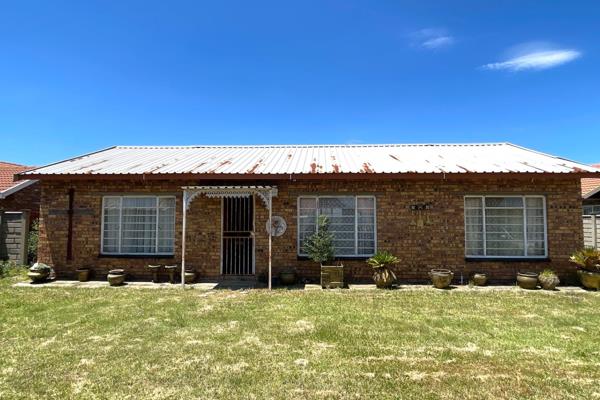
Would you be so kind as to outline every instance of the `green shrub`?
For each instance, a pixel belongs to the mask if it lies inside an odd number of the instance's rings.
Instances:
[[[323,216],[319,216],[318,221],[318,227],[316,232],[304,241],[303,250],[314,261],[323,264],[333,261],[335,257],[333,243],[333,235],[330,233],[328,228],[329,224],[327,217]]]
[[[25,274],[27,270],[27,266],[19,265],[12,261],[0,261],[0,278],[6,278]]]
[[[39,237],[39,220],[37,219],[31,223],[28,240],[28,263],[30,264],[37,261],[37,253]]]
[[[539,275],[539,277],[548,277],[548,278],[557,276],[555,272],[553,270],[549,269],[544,269]]]

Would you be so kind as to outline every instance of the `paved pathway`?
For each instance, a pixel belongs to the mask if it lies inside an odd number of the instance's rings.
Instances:
[[[249,281],[234,281],[230,282],[204,282],[191,284],[187,284],[185,288],[191,288],[201,290],[213,290],[226,289],[235,290],[262,289],[266,288],[266,284]],[[20,282],[13,285],[15,287],[40,288],[48,287],[71,288],[95,288],[110,287],[106,281],[95,281],[81,282],[69,280],[55,280],[50,282],[33,284],[29,282]],[[118,289],[130,288],[137,289],[181,289],[180,284],[141,282],[127,282],[125,285],[111,288]],[[451,286],[450,290],[463,291],[509,291],[513,290],[528,291],[513,285],[477,287],[475,286],[462,285],[460,286]],[[580,287],[570,286],[561,286],[555,291],[545,293],[600,293],[586,290]],[[298,290],[323,290],[319,284],[297,284],[286,287],[277,287],[277,289]],[[393,289],[402,291],[409,290],[439,290],[434,288],[430,285],[419,285],[405,284]],[[349,284],[349,290],[376,290],[375,284]]]

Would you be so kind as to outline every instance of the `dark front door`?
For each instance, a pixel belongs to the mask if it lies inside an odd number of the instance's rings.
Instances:
[[[227,198],[223,198],[222,215],[222,274],[227,275],[250,275],[254,274],[254,200],[252,196],[247,197]]]

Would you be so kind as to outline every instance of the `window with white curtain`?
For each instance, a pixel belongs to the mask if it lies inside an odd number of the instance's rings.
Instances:
[[[303,246],[304,240],[317,231],[318,216],[326,216],[329,222],[329,230],[334,236],[335,257],[366,256],[374,255],[376,249],[375,210],[375,198],[371,196],[304,196],[298,198],[298,254],[304,257]]]
[[[174,254],[175,198],[171,196],[104,196],[103,201],[102,230],[102,244],[101,253],[106,254]]]
[[[538,258],[547,256],[546,224],[546,205],[544,196],[465,196],[465,249],[467,257],[524,257]]]

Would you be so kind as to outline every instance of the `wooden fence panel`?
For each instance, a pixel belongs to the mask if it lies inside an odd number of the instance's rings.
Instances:
[[[589,247],[600,248],[600,215],[584,215],[583,220],[584,246]]]

